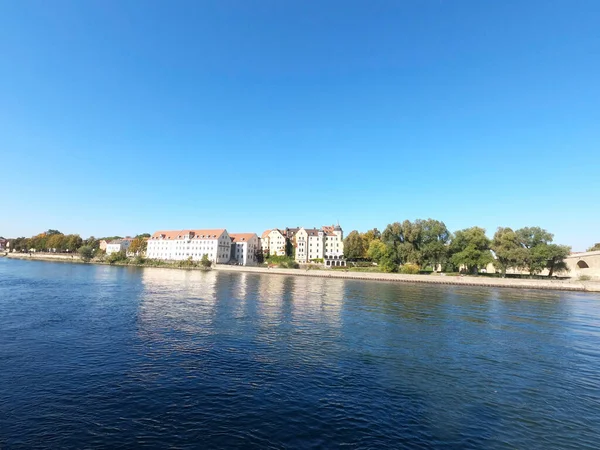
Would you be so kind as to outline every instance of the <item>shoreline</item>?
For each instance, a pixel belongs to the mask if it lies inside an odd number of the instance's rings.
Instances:
[[[542,280],[491,278],[470,276],[410,275],[390,273],[344,272],[329,269],[317,270],[268,268],[247,266],[216,265],[211,270],[226,272],[237,272],[294,276],[301,276],[369,281],[377,281],[401,283],[421,283],[441,285],[484,287],[494,287],[520,289],[555,290],[583,292],[600,292],[600,282],[594,281],[548,280]],[[7,259],[32,260],[50,262],[66,262],[82,264],[112,265],[108,263],[94,262],[85,263],[76,255],[52,255],[6,254]],[[124,265],[114,264],[114,266],[190,270],[198,270],[205,271],[208,269],[165,266]]]

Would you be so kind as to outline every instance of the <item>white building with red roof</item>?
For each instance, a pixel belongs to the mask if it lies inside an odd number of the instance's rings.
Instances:
[[[205,253],[211,262],[219,264],[224,264],[229,262],[231,255],[231,248],[232,240],[226,229],[188,229],[184,230],[164,231],[156,231],[148,240],[148,242],[146,254],[148,258],[174,261],[191,259],[195,261],[200,261]]]
[[[236,264],[245,266],[248,265],[252,266],[258,264],[257,252],[261,250],[260,238],[254,233],[231,233],[230,236],[232,241],[231,248],[231,256],[230,261]]]
[[[286,242],[287,240],[285,231],[276,228],[274,229],[266,230],[262,235],[261,243],[264,255],[273,255],[284,256],[286,248]]]

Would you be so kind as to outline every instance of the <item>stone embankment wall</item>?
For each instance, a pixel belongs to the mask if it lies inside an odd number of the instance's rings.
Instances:
[[[21,259],[40,260],[51,261],[80,262],[81,258],[76,254],[71,254],[41,253],[38,252],[34,253],[8,253],[6,256],[10,258]]]
[[[221,265],[216,267],[217,270],[276,274],[283,275],[304,276],[379,281],[417,283],[423,283],[445,285],[479,286],[488,287],[501,287],[529,289],[561,290],[595,292],[600,292],[600,282],[591,281],[585,282],[574,280],[537,280],[490,278],[486,277],[426,275],[412,275],[379,273],[347,272],[336,270],[274,269]]]

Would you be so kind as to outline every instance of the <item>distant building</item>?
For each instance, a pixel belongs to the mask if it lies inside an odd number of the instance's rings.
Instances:
[[[231,233],[230,236],[232,241],[231,248],[231,255],[230,262],[236,263],[240,265],[255,265],[258,263],[256,254],[261,248],[260,240],[255,233]]]
[[[285,229],[291,231],[292,241],[295,251],[295,260],[299,263],[321,263],[327,267],[340,266],[345,266],[346,262],[344,258],[343,229],[338,225],[324,226],[320,229],[313,228]]]
[[[2,237],[0,237],[0,251],[6,251],[9,246],[9,241],[6,239]]]
[[[113,253],[123,251],[127,252],[132,241],[132,238],[126,237],[128,238],[116,239],[111,241],[107,243],[106,248],[106,254],[109,255]]]
[[[99,249],[105,251],[107,250],[108,242],[108,241],[103,239],[99,241]]]
[[[342,228],[338,225],[326,226],[322,227],[325,233],[324,262],[325,266],[345,266],[346,264],[344,257],[344,243],[343,241],[344,237]]]
[[[286,245],[287,240],[285,231],[278,229],[270,229],[272,230],[267,230],[263,233],[262,238],[261,246],[265,255],[274,255],[283,256],[285,255]]]
[[[165,260],[185,260],[190,258],[196,261],[201,260],[204,254],[208,255],[209,261],[219,264],[224,264],[229,262],[231,255],[231,250],[232,240],[226,229],[203,229],[193,230],[189,229],[187,230],[165,231],[157,231],[149,238],[147,247],[146,256],[149,258]]]

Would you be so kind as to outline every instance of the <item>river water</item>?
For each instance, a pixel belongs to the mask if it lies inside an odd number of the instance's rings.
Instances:
[[[25,448],[392,448],[579,449],[600,447],[600,298],[598,294],[404,284],[255,274],[147,269],[9,260],[0,257],[0,449]]]

